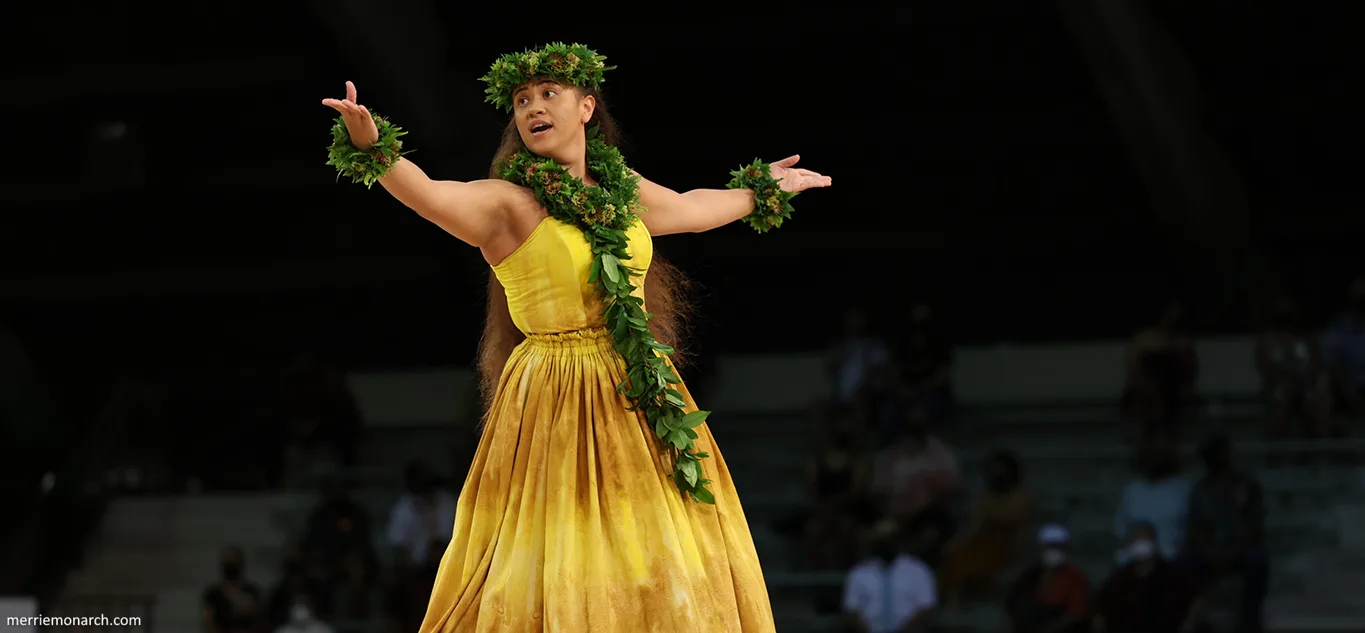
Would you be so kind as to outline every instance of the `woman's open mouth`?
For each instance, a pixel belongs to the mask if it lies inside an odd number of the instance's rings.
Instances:
[[[553,124],[542,122],[537,122],[532,124],[530,129],[533,136],[541,136],[549,132],[553,128]]]

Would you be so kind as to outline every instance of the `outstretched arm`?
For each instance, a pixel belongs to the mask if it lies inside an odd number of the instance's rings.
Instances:
[[[399,201],[459,239],[476,247],[483,247],[505,227],[506,212],[519,188],[510,183],[498,180],[484,180],[465,182],[433,180],[409,160],[399,158],[378,182]],[[367,150],[379,139],[379,132],[373,116],[365,106],[358,104],[356,88],[349,80],[346,84],[347,96],[343,99],[324,99],[322,103],[340,113],[350,138],[351,144],[362,151]]]
[[[697,189],[681,193],[652,182],[642,176],[640,180],[640,201],[646,210],[640,216],[652,236],[682,233],[698,233],[718,228],[748,216],[755,207],[754,193],[747,189]],[[785,191],[798,192],[808,188],[829,186],[832,182],[830,178],[805,169],[793,169],[800,156],[793,156],[771,165],[771,174]]]
[[[698,189],[680,193],[640,177],[640,202],[646,209],[640,216],[652,236],[658,236],[682,233],[698,233],[721,227],[744,217],[750,213],[754,206],[754,193],[749,189]]]

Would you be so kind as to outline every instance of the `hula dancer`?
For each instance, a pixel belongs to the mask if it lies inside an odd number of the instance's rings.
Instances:
[[[645,179],[628,167],[616,147],[618,131],[600,95],[606,58],[582,45],[553,44],[498,59],[485,77],[487,100],[511,114],[487,181],[434,181],[403,156],[402,130],[360,105],[349,81],[346,98],[322,101],[339,112],[328,163],[366,187],[377,182],[400,201],[460,240],[479,248],[490,266],[488,313],[479,359],[487,409],[479,447],[460,496],[454,534],[440,566],[421,633],[488,632],[638,633],[643,632],[771,632],[775,626],[759,562],[733,482],[706,425],[707,412],[697,409],[673,364],[681,276],[653,254],[651,237],[709,230],[740,220],[761,232],[780,226],[791,214],[790,198],[806,188],[830,186],[830,178],[795,167],[796,155],[771,165],[757,160],[733,172],[727,188],[676,192]]]

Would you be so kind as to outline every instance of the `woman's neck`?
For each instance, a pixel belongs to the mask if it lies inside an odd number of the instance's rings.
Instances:
[[[587,168],[586,142],[574,143],[574,147],[569,148],[558,156],[547,156],[566,169],[570,175],[581,180],[587,185],[592,186],[597,184]]]

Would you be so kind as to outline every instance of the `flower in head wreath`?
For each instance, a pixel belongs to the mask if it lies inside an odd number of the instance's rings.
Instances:
[[[564,84],[595,89],[599,89],[605,72],[616,67],[604,65],[606,57],[581,44],[565,44],[557,41],[539,49],[503,55],[492,64],[488,73],[480,79],[487,84],[485,91],[487,101],[509,112],[513,109],[512,92],[519,86],[537,78],[548,78]]]

